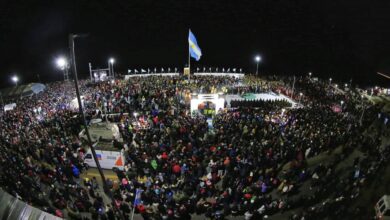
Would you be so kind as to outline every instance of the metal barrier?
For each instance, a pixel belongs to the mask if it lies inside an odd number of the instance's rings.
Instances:
[[[5,220],[25,219],[32,220],[60,220],[61,218],[55,216],[33,207],[29,205],[24,202],[19,200],[7,193],[0,189],[0,219]]]

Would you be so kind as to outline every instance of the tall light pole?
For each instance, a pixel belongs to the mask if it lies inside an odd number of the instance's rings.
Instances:
[[[15,84],[15,86],[19,86],[18,85],[19,78],[15,75],[11,78],[12,80]]]
[[[258,69],[259,63],[261,60],[261,56],[257,55],[255,58],[256,64],[256,75],[258,75]]]
[[[362,127],[362,122],[364,113],[366,109],[364,103],[364,96],[362,93],[361,97],[361,101],[362,111],[359,121],[359,122]]]
[[[111,73],[114,78],[115,78],[114,68],[113,63],[114,65],[115,59],[114,58],[110,58],[108,62],[109,64],[109,68]]]
[[[57,67],[64,72],[63,73],[64,77],[64,81],[68,81],[69,79],[68,68],[69,70],[69,64],[65,57],[59,57],[56,61]]]
[[[301,91],[299,94],[299,104],[301,104],[301,101],[303,94]]]
[[[4,103],[3,97],[1,92],[0,91],[1,104],[2,108],[1,111],[3,114],[4,111],[4,106],[5,108]]]
[[[82,118],[83,123],[85,128],[86,135],[88,140],[88,144],[91,150],[93,157],[98,169],[100,175],[102,179],[104,191],[108,193],[108,188],[107,186],[105,177],[98,160],[97,157],[90,135],[87,122],[86,121],[82,103],[81,101],[78,83],[78,79],[77,72],[75,57],[74,40],[75,39],[79,37],[82,37],[84,35],[80,35],[70,34],[69,36],[70,56],[71,54],[72,69],[74,74],[75,82],[75,86],[77,98],[79,106],[79,112]]]
[[[79,108],[80,115],[82,116],[82,120],[85,128],[86,135],[88,140],[88,144],[91,150],[93,157],[102,180],[104,192],[108,194],[112,201],[112,204],[115,210],[117,210],[116,208],[114,199],[111,194],[110,190],[107,186],[106,180],[104,174],[102,170],[99,162],[97,158],[96,152],[94,146],[93,147],[88,127],[85,117],[85,115],[82,104],[78,85],[78,80],[75,56],[74,39],[88,36],[84,34],[80,35],[74,34],[70,34],[69,37],[70,57],[72,65],[72,69],[74,74],[77,99],[78,100]],[[121,219],[125,219],[123,215],[121,215]]]

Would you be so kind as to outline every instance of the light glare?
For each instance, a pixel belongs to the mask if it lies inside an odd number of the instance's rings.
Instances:
[[[16,82],[15,83],[19,81],[17,80],[19,80],[17,76],[13,76],[12,79],[12,81]]]
[[[63,57],[59,57],[61,58],[58,58],[56,62],[58,67],[62,69],[64,69],[67,64],[67,62],[65,58]]]

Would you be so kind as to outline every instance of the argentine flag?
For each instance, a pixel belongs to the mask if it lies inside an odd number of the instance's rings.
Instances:
[[[199,61],[202,55],[201,49],[200,49],[198,45],[195,37],[191,31],[190,29],[189,32],[189,38],[188,36],[189,48],[190,56],[194,58],[197,61]]]
[[[136,206],[142,203],[141,197],[141,193],[144,191],[140,189],[136,189],[136,194],[134,200],[134,206]]]

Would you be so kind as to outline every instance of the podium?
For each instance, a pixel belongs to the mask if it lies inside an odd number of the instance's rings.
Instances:
[[[185,67],[183,73],[185,76],[189,76],[190,74],[190,68],[189,67]]]

